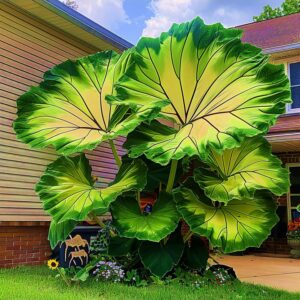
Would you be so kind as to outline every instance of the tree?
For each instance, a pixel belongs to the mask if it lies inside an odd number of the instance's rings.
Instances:
[[[14,128],[19,139],[35,148],[53,146],[61,156],[47,168],[37,185],[36,189],[45,210],[52,218],[49,234],[51,246],[63,241],[79,222],[90,218],[103,225],[99,217],[110,211],[118,236],[113,248],[119,252],[131,251],[131,245],[135,244],[141,261],[154,275],[163,276],[175,266],[185,254],[188,262],[201,255],[187,243],[190,238],[203,236],[209,239],[212,245],[227,253],[244,250],[248,247],[258,247],[267,237],[278,220],[275,202],[271,194],[279,196],[287,192],[289,185],[289,172],[282,167],[279,159],[272,155],[270,146],[263,136],[275,122],[277,117],[285,111],[286,104],[291,102],[289,82],[282,65],[268,64],[268,58],[258,47],[241,43],[242,30],[224,28],[221,24],[205,25],[199,17],[190,22],[175,24],[158,38],[142,38],[135,47],[120,55],[112,51],[106,51],[87,56],[74,61],[69,60],[58,65],[45,73],[43,82],[25,93],[17,100],[18,116],[14,123]],[[115,180],[106,187],[99,187],[94,181],[88,159],[83,153],[76,153],[94,149],[104,141],[108,141],[119,169]],[[120,159],[113,142],[120,136],[127,137],[124,146],[128,155]],[[189,225],[190,231],[182,238],[179,228],[181,218]],[[154,201],[143,207],[142,201],[150,192]],[[195,166],[194,172],[183,173],[189,163]],[[207,252],[199,263],[205,269],[207,258]],[[174,126],[164,125],[163,119],[173,121]]]
[[[264,6],[264,9],[262,13],[258,16],[254,16],[253,19],[255,22],[276,18],[282,16],[289,15],[295,13],[300,12],[300,0],[285,0],[281,5],[281,7],[277,7],[273,9],[270,5],[268,5]]]

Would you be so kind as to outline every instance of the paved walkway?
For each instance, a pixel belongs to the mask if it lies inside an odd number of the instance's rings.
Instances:
[[[275,288],[289,291],[300,292],[300,259],[282,258],[267,257],[248,255],[243,256],[224,256],[216,258],[219,263],[233,267],[238,277],[241,281],[269,286]]]

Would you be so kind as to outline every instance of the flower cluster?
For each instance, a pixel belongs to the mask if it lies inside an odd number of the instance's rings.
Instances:
[[[93,271],[93,275],[99,280],[109,281],[116,282],[120,282],[124,279],[125,273],[121,266],[119,266],[116,262],[106,261],[101,261],[95,266],[95,270]]]
[[[217,269],[212,272],[215,277],[215,279],[217,284],[224,284],[228,282],[233,280],[233,278],[228,272],[226,269],[220,268],[221,269]]]
[[[289,222],[288,226],[287,237],[289,239],[300,239],[300,221],[292,221],[294,222]]]

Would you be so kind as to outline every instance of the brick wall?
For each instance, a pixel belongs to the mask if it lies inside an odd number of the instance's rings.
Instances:
[[[50,256],[51,252],[47,238],[48,232],[48,222],[0,222],[0,267],[14,267],[20,265],[36,265],[43,264]]]
[[[289,152],[285,153],[280,153],[276,154],[283,162],[284,164],[289,163],[300,163],[300,152]]]

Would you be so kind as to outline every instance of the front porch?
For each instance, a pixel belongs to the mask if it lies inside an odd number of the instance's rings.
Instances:
[[[300,220],[300,213],[295,209],[300,203],[300,131],[299,114],[284,114],[279,118],[277,123],[271,129],[267,136],[267,139],[270,143],[272,147],[272,152],[281,160],[283,165],[290,171],[290,181],[291,185],[288,193],[277,198],[278,206],[277,213],[280,219],[277,225],[272,230],[270,237],[264,242],[260,248],[253,251],[256,252],[272,254],[275,256],[289,257],[290,248],[287,243],[286,233],[289,222]]]

